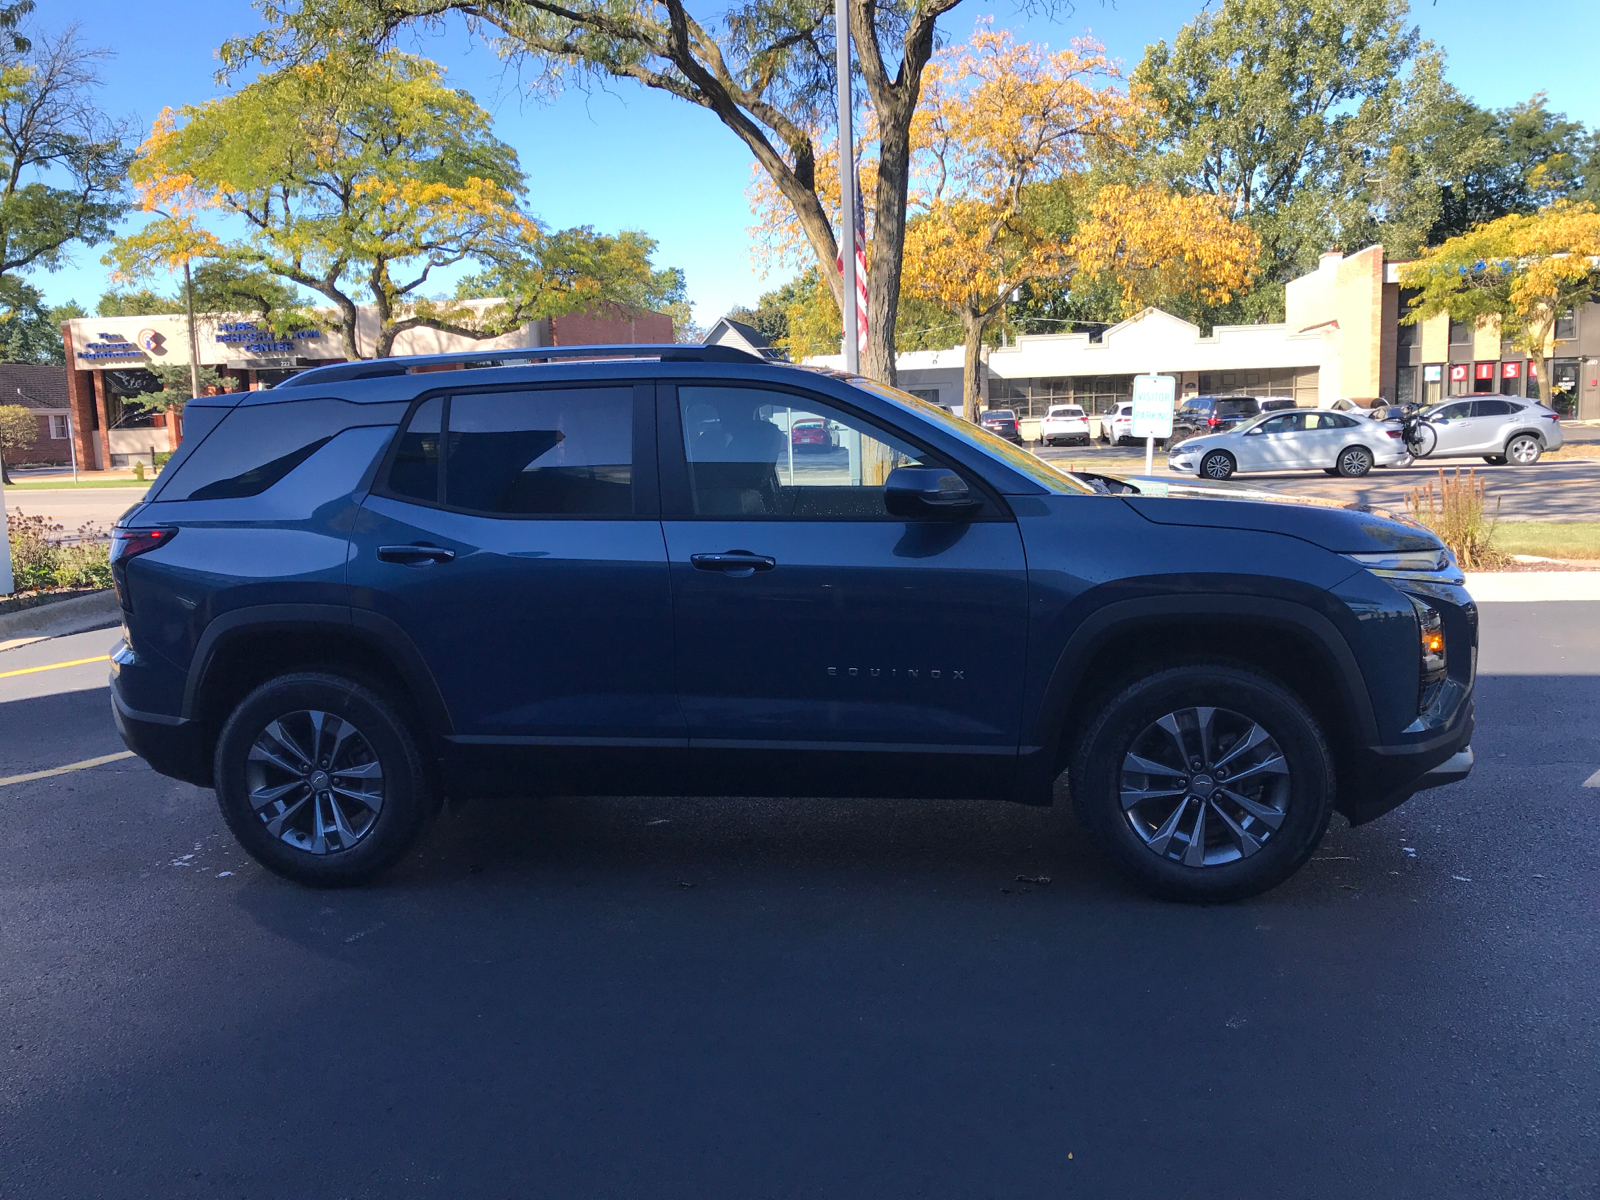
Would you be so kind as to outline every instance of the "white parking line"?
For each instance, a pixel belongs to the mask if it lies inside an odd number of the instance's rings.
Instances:
[[[128,758],[134,756],[132,751],[125,751],[94,758],[50,769],[0,778],[0,786],[16,784],[86,769]]]
[[[1586,780],[1582,786],[1593,788],[1600,788],[1600,770],[1598,770]]]

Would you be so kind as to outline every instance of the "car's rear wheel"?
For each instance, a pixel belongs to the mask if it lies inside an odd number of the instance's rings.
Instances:
[[[1541,456],[1543,447],[1538,438],[1530,434],[1521,434],[1514,437],[1507,443],[1505,457],[1510,464],[1521,466],[1531,465],[1537,462]]]
[[[1339,475],[1348,478],[1359,478],[1369,473],[1374,463],[1374,457],[1371,451],[1364,446],[1357,445],[1347,447],[1341,451],[1336,461],[1336,468]]]
[[[1337,476],[1339,472],[1337,467],[1328,467],[1323,469],[1325,474],[1332,476]]]
[[[1078,745],[1069,776],[1073,806],[1079,818],[1127,878],[1162,898],[1199,902],[1235,900],[1263,892],[1283,882],[1311,857],[1330,820],[1335,792],[1334,761],[1320,727],[1301,701],[1276,681],[1245,668],[1214,664],[1170,668],[1132,683],[1102,706]]]
[[[1486,463],[1490,465],[1507,465],[1507,458],[1503,455],[1486,455],[1482,457]]]
[[[1236,461],[1230,453],[1220,450],[1215,450],[1205,454],[1199,465],[1199,472],[1203,477],[1215,480],[1226,480],[1236,471]]]
[[[281,676],[254,689],[233,711],[219,736],[214,764],[217,798],[225,820],[246,851],[267,869],[295,881],[320,886],[344,886],[365,882],[400,861],[437,808],[413,735],[394,705],[372,688],[343,676],[306,672]]]

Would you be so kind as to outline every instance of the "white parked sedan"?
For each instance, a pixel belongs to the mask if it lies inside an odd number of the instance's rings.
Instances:
[[[1087,444],[1089,440],[1089,425],[1083,410],[1079,405],[1052,405],[1041,420],[1040,435],[1044,445],[1051,446],[1062,442]]]
[[[1231,430],[1190,439],[1170,448],[1168,464],[1173,471],[1197,474],[1203,478],[1222,480],[1242,471],[1298,470],[1315,468],[1346,477],[1365,476],[1372,468],[1407,461],[1408,457],[1400,440],[1380,423],[1323,409],[1270,413]]]

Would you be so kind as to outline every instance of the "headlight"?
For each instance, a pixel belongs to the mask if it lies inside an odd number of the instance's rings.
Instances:
[[[1419,635],[1419,709],[1426,707],[1429,689],[1444,680],[1447,674],[1447,659],[1444,630],[1439,612],[1429,604],[1414,596],[1408,596],[1416,613]]]
[[[1406,572],[1435,572],[1442,571],[1449,567],[1451,561],[1448,552],[1442,549],[1434,551],[1391,551],[1364,553],[1347,553],[1345,557],[1375,571]]]

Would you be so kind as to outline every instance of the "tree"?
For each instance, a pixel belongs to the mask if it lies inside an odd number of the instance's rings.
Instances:
[[[496,51],[532,64],[547,87],[569,81],[625,79],[672,94],[713,114],[741,140],[793,212],[823,280],[838,303],[843,294],[837,240],[817,184],[818,128],[833,118],[834,6],[814,0],[741,0],[720,13],[691,15],[686,0],[315,0],[257,0],[272,29],[223,46],[223,62],[233,69],[252,59],[301,61],[335,48],[382,46],[411,22],[439,23],[451,12],[465,16],[471,28],[492,36]],[[911,166],[911,126],[920,97],[923,74],[936,48],[936,22],[960,0],[847,0],[856,66],[878,142],[868,279],[870,336],[863,350],[863,370],[873,378],[892,383]]]
[[[440,67],[423,59],[390,51],[375,58],[335,54],[268,74],[230,96],[159,117],[132,170],[144,207],[162,218],[117,245],[112,257],[122,275],[132,277],[206,257],[250,274],[265,271],[330,300],[344,355],[355,360],[357,308],[363,297],[376,308],[375,357],[387,357],[401,332],[425,326],[477,338],[497,336],[541,315],[681,291],[681,275],[656,273],[647,260],[654,243],[634,233],[605,238],[583,229],[550,234],[518,207],[525,184],[514,150],[492,136],[490,116],[466,93],[443,86]],[[437,271],[464,263],[483,268],[464,288],[474,296],[490,285],[506,301],[486,311],[424,294],[423,287]],[[250,235],[237,242],[213,241],[195,217],[206,206],[243,219]]]
[[[186,365],[150,363],[145,369],[154,374],[162,386],[160,390],[125,396],[122,401],[126,407],[169,414],[180,414],[188,401],[196,395],[203,394],[206,387],[227,387],[234,381],[226,379],[212,366],[199,366],[197,384]]]
[[[20,272],[57,268],[65,251],[76,243],[91,245],[111,238],[113,226],[125,212],[128,125],[108,118],[95,106],[94,94],[100,85],[98,66],[108,52],[84,47],[74,26],[62,33],[30,43],[0,52],[0,281],[11,280]],[[5,17],[26,12],[20,5],[0,9],[0,30],[16,28]]]
[[[1134,86],[1148,96],[1157,117],[1142,176],[1219,198],[1232,216],[1248,222],[1262,240],[1261,280],[1236,316],[1282,320],[1283,284],[1310,269],[1329,246],[1361,243],[1397,224],[1420,243],[1438,210],[1412,211],[1417,202],[1435,206],[1448,163],[1438,150],[1441,106],[1458,96],[1442,82],[1442,58],[1407,22],[1407,0],[1227,0],[1200,13],[1169,45],[1164,40],[1151,46],[1133,76]]]
[[[183,313],[184,305],[181,299],[172,298],[146,287],[121,291],[112,290],[102,294],[96,304],[95,315],[103,317],[170,314]]]
[[[88,314],[74,302],[52,307],[46,305],[37,290],[16,280],[0,281],[0,292],[8,282],[14,286],[0,319],[0,363],[65,364],[65,356],[61,325],[66,320]]]
[[[0,483],[11,484],[9,469],[14,452],[31,447],[37,438],[37,418],[21,404],[0,405]]]
[[[1511,214],[1451,239],[1400,270],[1401,286],[1419,289],[1404,320],[1414,323],[1445,312],[1460,323],[1498,322],[1502,336],[1533,360],[1540,379],[1550,386],[1548,353],[1556,318],[1600,295],[1600,213],[1593,204],[1562,202],[1533,215]]]
[[[1439,217],[1427,235],[1433,246],[1511,213],[1530,214],[1561,200],[1572,198],[1582,188],[1587,146],[1584,126],[1546,108],[1546,95],[1540,91],[1525,103],[1496,111],[1483,110],[1464,101],[1451,106],[1450,119],[1456,141],[1467,143],[1452,157],[1458,168],[1443,187]]]

